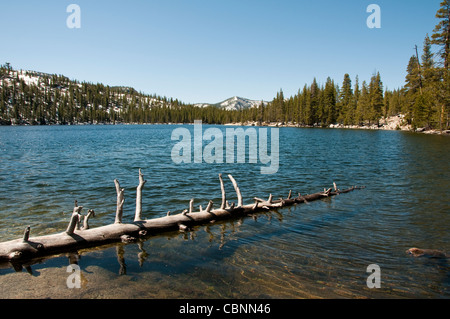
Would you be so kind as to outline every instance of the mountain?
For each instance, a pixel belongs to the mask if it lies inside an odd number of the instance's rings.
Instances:
[[[33,71],[16,70],[9,64],[0,65],[0,125],[94,124],[147,123],[191,123],[198,119],[202,119],[204,123],[217,124],[235,123],[243,120],[241,112],[233,112],[229,110],[241,110],[254,109],[261,105],[261,101],[256,101],[236,96],[221,102],[213,104],[186,104],[176,99],[146,94],[127,86],[111,86],[100,83],[81,82],[77,80],[71,80],[67,76]],[[255,115],[249,112],[248,117]],[[269,102],[263,102],[265,106]]]
[[[187,109],[187,105],[175,99],[137,92],[134,88],[123,86],[109,86],[99,83],[95,84],[73,80],[61,75],[33,71],[15,70],[8,63],[0,66],[0,125],[23,124],[55,124],[108,123],[148,123],[176,121],[181,122],[190,120],[185,118],[191,115],[190,109],[182,114],[182,109]]]
[[[214,106],[224,110],[242,110],[257,107],[258,107],[263,103],[265,107],[269,103],[265,101],[252,100],[245,98],[235,96],[221,102],[213,104],[205,103],[201,103],[195,104],[195,106],[205,108],[203,107]]]

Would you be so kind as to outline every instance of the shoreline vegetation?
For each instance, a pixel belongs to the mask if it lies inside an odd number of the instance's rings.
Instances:
[[[285,127],[306,128],[317,128],[340,129],[350,129],[373,130],[402,131],[418,133],[430,134],[439,135],[446,135],[450,136],[450,130],[442,130],[427,128],[426,127],[420,128],[413,128],[412,125],[408,124],[405,119],[405,116],[400,114],[383,119],[380,120],[378,124],[354,125],[335,124],[331,124],[327,126],[313,125],[305,125],[296,123],[288,122],[289,123],[279,122],[263,123],[253,122],[235,123],[223,124],[226,125],[251,126]]]
[[[265,127],[277,127],[281,128],[285,127],[298,128],[313,128],[336,129],[348,129],[371,130],[400,131],[425,134],[450,136],[450,130],[445,130],[433,129],[424,127],[420,128],[415,128],[410,124],[408,124],[403,114],[392,116],[380,120],[378,124],[351,125],[337,124],[339,123],[323,126],[318,124],[308,125],[292,122],[263,122],[253,121],[237,122],[221,123],[217,124],[213,123],[205,123],[203,124],[230,126],[242,126]],[[71,123],[36,124],[32,124],[24,122],[18,124],[14,123],[4,123],[0,120],[0,126],[78,126],[101,125],[192,125],[193,123],[172,122],[138,123],[140,122],[130,123],[126,123],[118,121],[114,123],[99,122]]]
[[[417,46],[406,67],[405,86],[394,90],[385,88],[379,72],[374,72],[369,81],[360,82],[358,74],[353,79],[347,72],[340,83],[328,77],[324,83],[318,82],[315,77],[310,85],[306,84],[296,94],[286,98],[281,88],[270,102],[261,101],[258,105],[241,107],[236,105],[233,109],[223,108],[218,104],[207,105],[189,104],[170,98],[138,92],[132,87],[97,84],[72,80],[63,75],[51,74],[33,71],[16,70],[7,62],[0,66],[0,125],[42,125],[87,123],[92,124],[122,124],[191,123],[198,119],[207,124],[230,124],[255,125],[336,128],[380,129],[449,134],[450,126],[450,0],[443,0],[435,16],[439,21],[431,35],[425,35],[421,56],[419,56]]]

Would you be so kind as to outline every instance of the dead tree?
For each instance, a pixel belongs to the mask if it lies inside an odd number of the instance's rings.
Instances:
[[[232,175],[228,175],[234,187],[238,201],[237,206],[233,203],[227,205],[225,190],[221,173],[219,175],[222,197],[220,208],[213,209],[214,201],[209,201],[205,210],[194,211],[194,198],[189,201],[189,208],[178,214],[173,214],[169,211],[165,216],[148,220],[142,220],[142,188],[146,182],[141,171],[139,169],[139,183],[136,196],[136,209],[134,221],[130,223],[122,223],[124,199],[124,189],[120,187],[118,180],[114,180],[117,196],[116,216],[114,224],[89,229],[88,219],[94,215],[93,209],[89,211],[84,221],[84,227],[78,227],[81,219],[81,212],[83,208],[76,202],[66,232],[30,238],[31,230],[30,226],[26,227],[23,238],[0,243],[0,261],[16,262],[66,252],[117,242],[136,242],[141,238],[173,230],[188,231],[195,225],[208,224],[216,221],[248,216],[252,216],[256,213],[321,199],[340,194],[349,192],[361,187],[353,187],[340,191],[334,183],[334,191],[330,188],[317,193],[292,198],[292,190],[287,197],[274,200],[271,193],[267,200],[254,197],[254,203],[244,205],[243,198],[239,187]]]

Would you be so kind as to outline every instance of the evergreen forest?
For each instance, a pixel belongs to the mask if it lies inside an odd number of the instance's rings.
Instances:
[[[270,103],[242,110],[225,110],[213,105],[206,107],[201,107],[184,103],[176,99],[146,94],[129,87],[111,87],[100,83],[94,84],[70,79],[62,75],[16,70],[8,62],[0,66],[0,124],[6,125],[17,124],[29,124],[29,125],[97,123],[111,124],[124,123],[190,123],[199,118],[205,123],[216,124],[247,122],[267,123],[272,122],[290,123],[302,126],[319,126],[326,127],[331,124],[354,125],[376,125],[383,118],[403,113],[406,122],[414,128],[422,128],[444,130],[449,130],[450,96],[450,0],[443,0],[435,16],[439,22],[430,35],[426,34],[420,49],[416,46],[409,60],[405,62],[406,74],[404,86],[391,90],[384,88],[381,73],[372,74],[371,78],[361,82],[357,75],[353,78],[348,74],[344,74],[342,79],[337,81],[328,77],[324,83],[320,83],[314,78],[310,84],[305,84],[294,96],[286,97],[281,88]]]

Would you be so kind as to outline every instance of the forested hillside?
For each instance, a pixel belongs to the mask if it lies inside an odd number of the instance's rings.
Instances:
[[[190,122],[198,116],[197,109],[175,100],[153,95],[147,95],[128,87],[112,87],[101,84],[73,81],[62,75],[52,75],[30,71],[16,71],[7,63],[0,67],[0,117],[3,124],[68,124],[91,123],[145,123]]]

